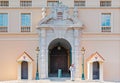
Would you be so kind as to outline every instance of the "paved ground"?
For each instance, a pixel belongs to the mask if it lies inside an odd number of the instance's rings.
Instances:
[[[88,80],[83,81],[81,80],[71,81],[70,78],[49,78],[51,79],[47,79],[33,80],[18,80],[4,81],[0,81],[0,83],[120,83],[120,82],[109,82],[103,81],[105,82],[95,81],[86,81]]]

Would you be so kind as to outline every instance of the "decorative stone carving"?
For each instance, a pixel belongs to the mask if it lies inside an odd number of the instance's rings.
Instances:
[[[74,10],[74,15],[73,16],[78,19],[78,9],[75,5]]]
[[[69,8],[61,3],[57,3],[59,4],[51,8],[51,13],[40,21],[39,26],[38,24],[37,28],[39,31],[40,36],[39,39],[39,46],[41,50],[40,53],[40,58],[39,63],[41,63],[40,68],[40,78],[47,78],[48,76],[48,54],[49,50],[48,47],[51,42],[52,41],[56,39],[64,39],[68,41],[71,45],[71,51],[72,59],[72,63],[74,63],[76,67],[75,78],[80,78],[80,74],[79,59],[80,52],[79,50],[81,41],[80,43],[80,35],[81,31],[80,30],[82,29],[82,25],[81,21],[79,21],[78,17],[78,13],[77,9],[74,9],[74,11],[73,15],[70,15],[69,12]]]
[[[59,25],[60,26],[64,26],[62,25],[69,27],[82,27],[82,25],[81,21],[78,20],[78,11],[76,7],[75,7],[73,15],[70,15],[69,12],[69,8],[61,3],[58,3],[58,5],[54,6],[51,8],[51,12],[50,15],[46,16],[45,11],[47,11],[43,8],[42,10],[44,12],[42,14],[43,18],[40,22],[38,26],[39,28],[42,27],[55,27]]]
[[[42,9],[42,19],[45,18],[46,14],[46,8],[44,6]]]

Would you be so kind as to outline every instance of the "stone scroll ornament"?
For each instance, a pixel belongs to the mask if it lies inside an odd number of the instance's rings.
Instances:
[[[46,17],[46,8],[44,6],[42,9],[42,19]]]

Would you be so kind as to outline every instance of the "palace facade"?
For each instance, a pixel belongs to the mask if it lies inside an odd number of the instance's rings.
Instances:
[[[75,80],[82,80],[84,74],[85,80],[89,80],[112,81],[120,81],[120,0],[58,0],[4,0],[0,0],[0,80],[20,80],[24,79],[33,80],[36,78],[37,64],[37,58],[38,60],[38,70],[39,78],[57,77],[58,73],[58,70],[62,69],[61,70],[62,77],[70,77],[70,73],[69,68],[71,64],[75,64]],[[35,51],[37,46],[40,49],[36,55]],[[84,47],[83,53],[80,51]]]

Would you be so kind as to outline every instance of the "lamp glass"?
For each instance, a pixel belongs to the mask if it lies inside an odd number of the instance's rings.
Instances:
[[[81,50],[82,55],[86,54],[85,53],[85,48],[83,46]]]
[[[37,55],[38,55],[40,50],[38,46],[36,49],[37,50],[35,50]]]

